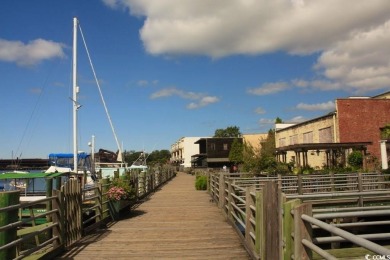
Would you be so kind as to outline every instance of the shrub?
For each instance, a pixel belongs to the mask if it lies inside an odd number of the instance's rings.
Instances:
[[[205,175],[201,176],[196,176],[195,185],[196,190],[206,190],[207,188],[207,176],[203,176]]]
[[[353,167],[357,168],[361,168],[363,164],[363,156],[361,152],[359,151],[353,151],[348,157],[348,163]]]
[[[135,195],[135,191],[130,185],[130,181],[126,179],[118,178],[114,178],[110,185],[110,189],[107,193],[108,199],[113,200],[127,200],[132,199]]]

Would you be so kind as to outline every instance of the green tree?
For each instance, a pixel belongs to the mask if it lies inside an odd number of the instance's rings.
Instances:
[[[133,150],[130,151],[126,151],[126,149],[123,153],[124,161],[130,165],[140,156],[141,152],[137,152]]]
[[[275,120],[276,125],[278,123],[283,123],[283,120],[281,118],[277,117]]]
[[[229,160],[235,164],[239,164],[243,162],[243,145],[241,141],[237,138],[235,138],[232,143],[231,148],[229,154]]]
[[[348,155],[348,161],[349,165],[350,165],[355,168],[361,168],[363,165],[363,156],[361,152],[359,151],[353,151],[352,153]]]
[[[258,167],[260,171],[265,171],[272,172],[276,169],[277,165],[277,162],[275,158],[275,132],[272,128],[268,131],[268,135],[265,141],[261,143],[261,149],[260,154],[259,167]]]
[[[258,167],[260,158],[259,157],[259,151],[256,150],[250,143],[244,142],[243,147],[243,164],[242,168],[244,172],[258,172]]]
[[[147,159],[148,164],[152,165],[159,164],[166,164],[169,160],[171,156],[170,151],[168,150],[156,150],[154,151],[148,155],[148,161]]]
[[[268,131],[268,135],[265,141],[261,143],[261,156],[264,157],[274,157],[275,153],[276,146],[275,143],[275,132],[272,128]]]
[[[381,130],[381,138],[384,139],[390,139],[390,124],[385,125]]]
[[[167,163],[169,160],[171,155],[169,150],[154,150],[153,152],[145,154],[144,157],[147,158],[147,165],[163,164]],[[136,152],[134,151],[126,151],[124,152],[124,156],[125,162],[126,162],[130,165],[140,157],[143,152],[141,151]]]
[[[240,131],[239,127],[235,126],[230,126],[225,129],[216,129],[214,135],[214,137],[241,137],[242,135]]]

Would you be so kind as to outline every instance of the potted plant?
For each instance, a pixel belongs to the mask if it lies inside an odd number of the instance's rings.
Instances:
[[[116,219],[119,215],[119,212],[123,209],[127,207],[131,204],[131,201],[134,197],[134,191],[130,185],[130,184],[129,180],[124,179],[120,178],[116,178],[111,182],[109,190],[107,192],[107,197],[112,207],[114,215],[116,215]]]

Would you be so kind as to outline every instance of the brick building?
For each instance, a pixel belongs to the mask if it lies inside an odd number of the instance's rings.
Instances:
[[[380,148],[381,134],[381,129],[388,124],[390,124],[390,92],[373,97],[359,97],[339,99],[335,100],[336,110],[324,116],[286,127],[281,126],[277,126],[275,138],[276,144],[277,157],[279,161],[287,162],[294,161],[297,166],[309,166],[319,168],[326,166],[336,166],[345,165],[348,154],[353,150],[360,150],[366,155],[364,159],[371,159],[367,162],[373,161],[374,158],[381,160],[381,152]]]

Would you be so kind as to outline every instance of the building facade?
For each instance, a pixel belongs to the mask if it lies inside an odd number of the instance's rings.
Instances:
[[[234,165],[229,159],[229,154],[234,140],[237,139],[241,143],[243,142],[243,138],[229,137],[215,137],[211,138],[201,138],[195,143],[199,144],[199,153],[192,156],[192,167],[195,168],[225,168],[225,167],[229,168]]]
[[[256,153],[259,153],[261,149],[261,144],[267,139],[268,135],[268,133],[255,133],[251,134],[244,134],[242,135],[243,141],[246,145],[248,145],[252,147]]]
[[[194,143],[202,138],[207,138],[205,137],[182,137],[177,141],[173,144],[171,146],[171,156],[170,161],[172,165],[174,165],[178,166],[183,169],[192,167],[191,166],[191,156],[199,153],[199,144]]]
[[[380,160],[381,156],[380,146],[381,136],[381,129],[385,126],[390,123],[390,102],[388,93],[369,98],[365,97],[340,99],[335,100],[336,111],[320,117],[297,124],[284,127],[277,124],[275,135],[276,148],[278,161],[293,162],[298,166],[310,166],[316,168],[340,166],[346,165],[346,159],[349,153],[355,150],[361,150],[365,156],[365,159],[376,160]]]

